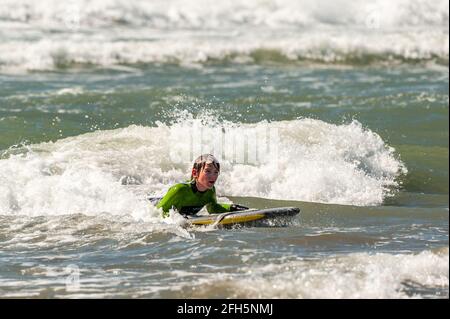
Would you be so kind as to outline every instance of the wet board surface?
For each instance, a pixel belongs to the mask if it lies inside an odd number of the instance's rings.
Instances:
[[[229,212],[221,214],[213,214],[202,216],[187,216],[187,218],[192,225],[210,225],[214,224],[219,225],[225,225],[244,224],[256,221],[263,220],[274,219],[283,217],[296,216],[300,211],[300,209],[295,207],[278,207],[280,208],[258,209],[253,209],[242,211],[233,212]]]

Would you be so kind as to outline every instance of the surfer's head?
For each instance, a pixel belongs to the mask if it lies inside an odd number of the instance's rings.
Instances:
[[[220,172],[220,164],[218,160],[211,154],[203,154],[196,159],[193,166],[191,174],[191,180],[195,180],[199,189],[211,189],[214,185],[217,179]]]

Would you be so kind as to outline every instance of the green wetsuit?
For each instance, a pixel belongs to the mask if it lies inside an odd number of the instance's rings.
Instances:
[[[190,182],[180,183],[175,185],[170,188],[167,193],[156,206],[163,209],[163,216],[167,218],[169,210],[173,207],[177,209],[180,214],[185,215],[190,215],[195,214],[201,210],[206,205],[207,209],[209,213],[218,213],[229,212],[232,204],[221,204],[217,203],[217,199],[215,189],[214,187],[203,192],[200,192],[197,188],[194,180]]]

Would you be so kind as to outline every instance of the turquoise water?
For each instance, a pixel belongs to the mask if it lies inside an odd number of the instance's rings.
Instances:
[[[448,298],[449,105],[448,54],[448,3],[440,3],[432,10],[421,0],[408,5],[376,3],[391,13],[383,20],[377,8],[342,1],[350,16],[338,19],[333,5],[326,4],[318,12],[310,2],[279,1],[271,7],[254,0],[243,6],[232,1],[213,10],[188,1],[161,3],[99,1],[94,5],[57,7],[50,0],[27,6],[25,1],[7,1],[6,7],[16,5],[16,15],[0,8],[0,146],[0,297],[111,298]],[[221,159],[222,169],[216,188],[221,201],[230,201],[257,208],[295,206],[302,212],[291,220],[230,229],[185,227],[176,213],[164,221],[145,198],[163,194],[171,184],[188,179],[192,159],[204,152],[212,152]],[[59,13],[69,8],[74,15],[64,20]]]

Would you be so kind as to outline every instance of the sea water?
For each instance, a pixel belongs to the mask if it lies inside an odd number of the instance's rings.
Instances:
[[[0,9],[0,297],[65,298],[449,298],[449,262],[448,237],[449,204],[448,81],[449,13],[448,1],[323,1],[126,1],[114,0],[61,2],[57,1],[3,0]],[[262,223],[259,227],[235,227],[231,229],[187,227],[175,212],[165,220],[146,198],[163,195],[172,184],[188,180],[193,159],[204,152],[213,152],[223,165],[216,187],[220,202],[233,202],[256,208],[297,206],[302,213],[289,220]]]

